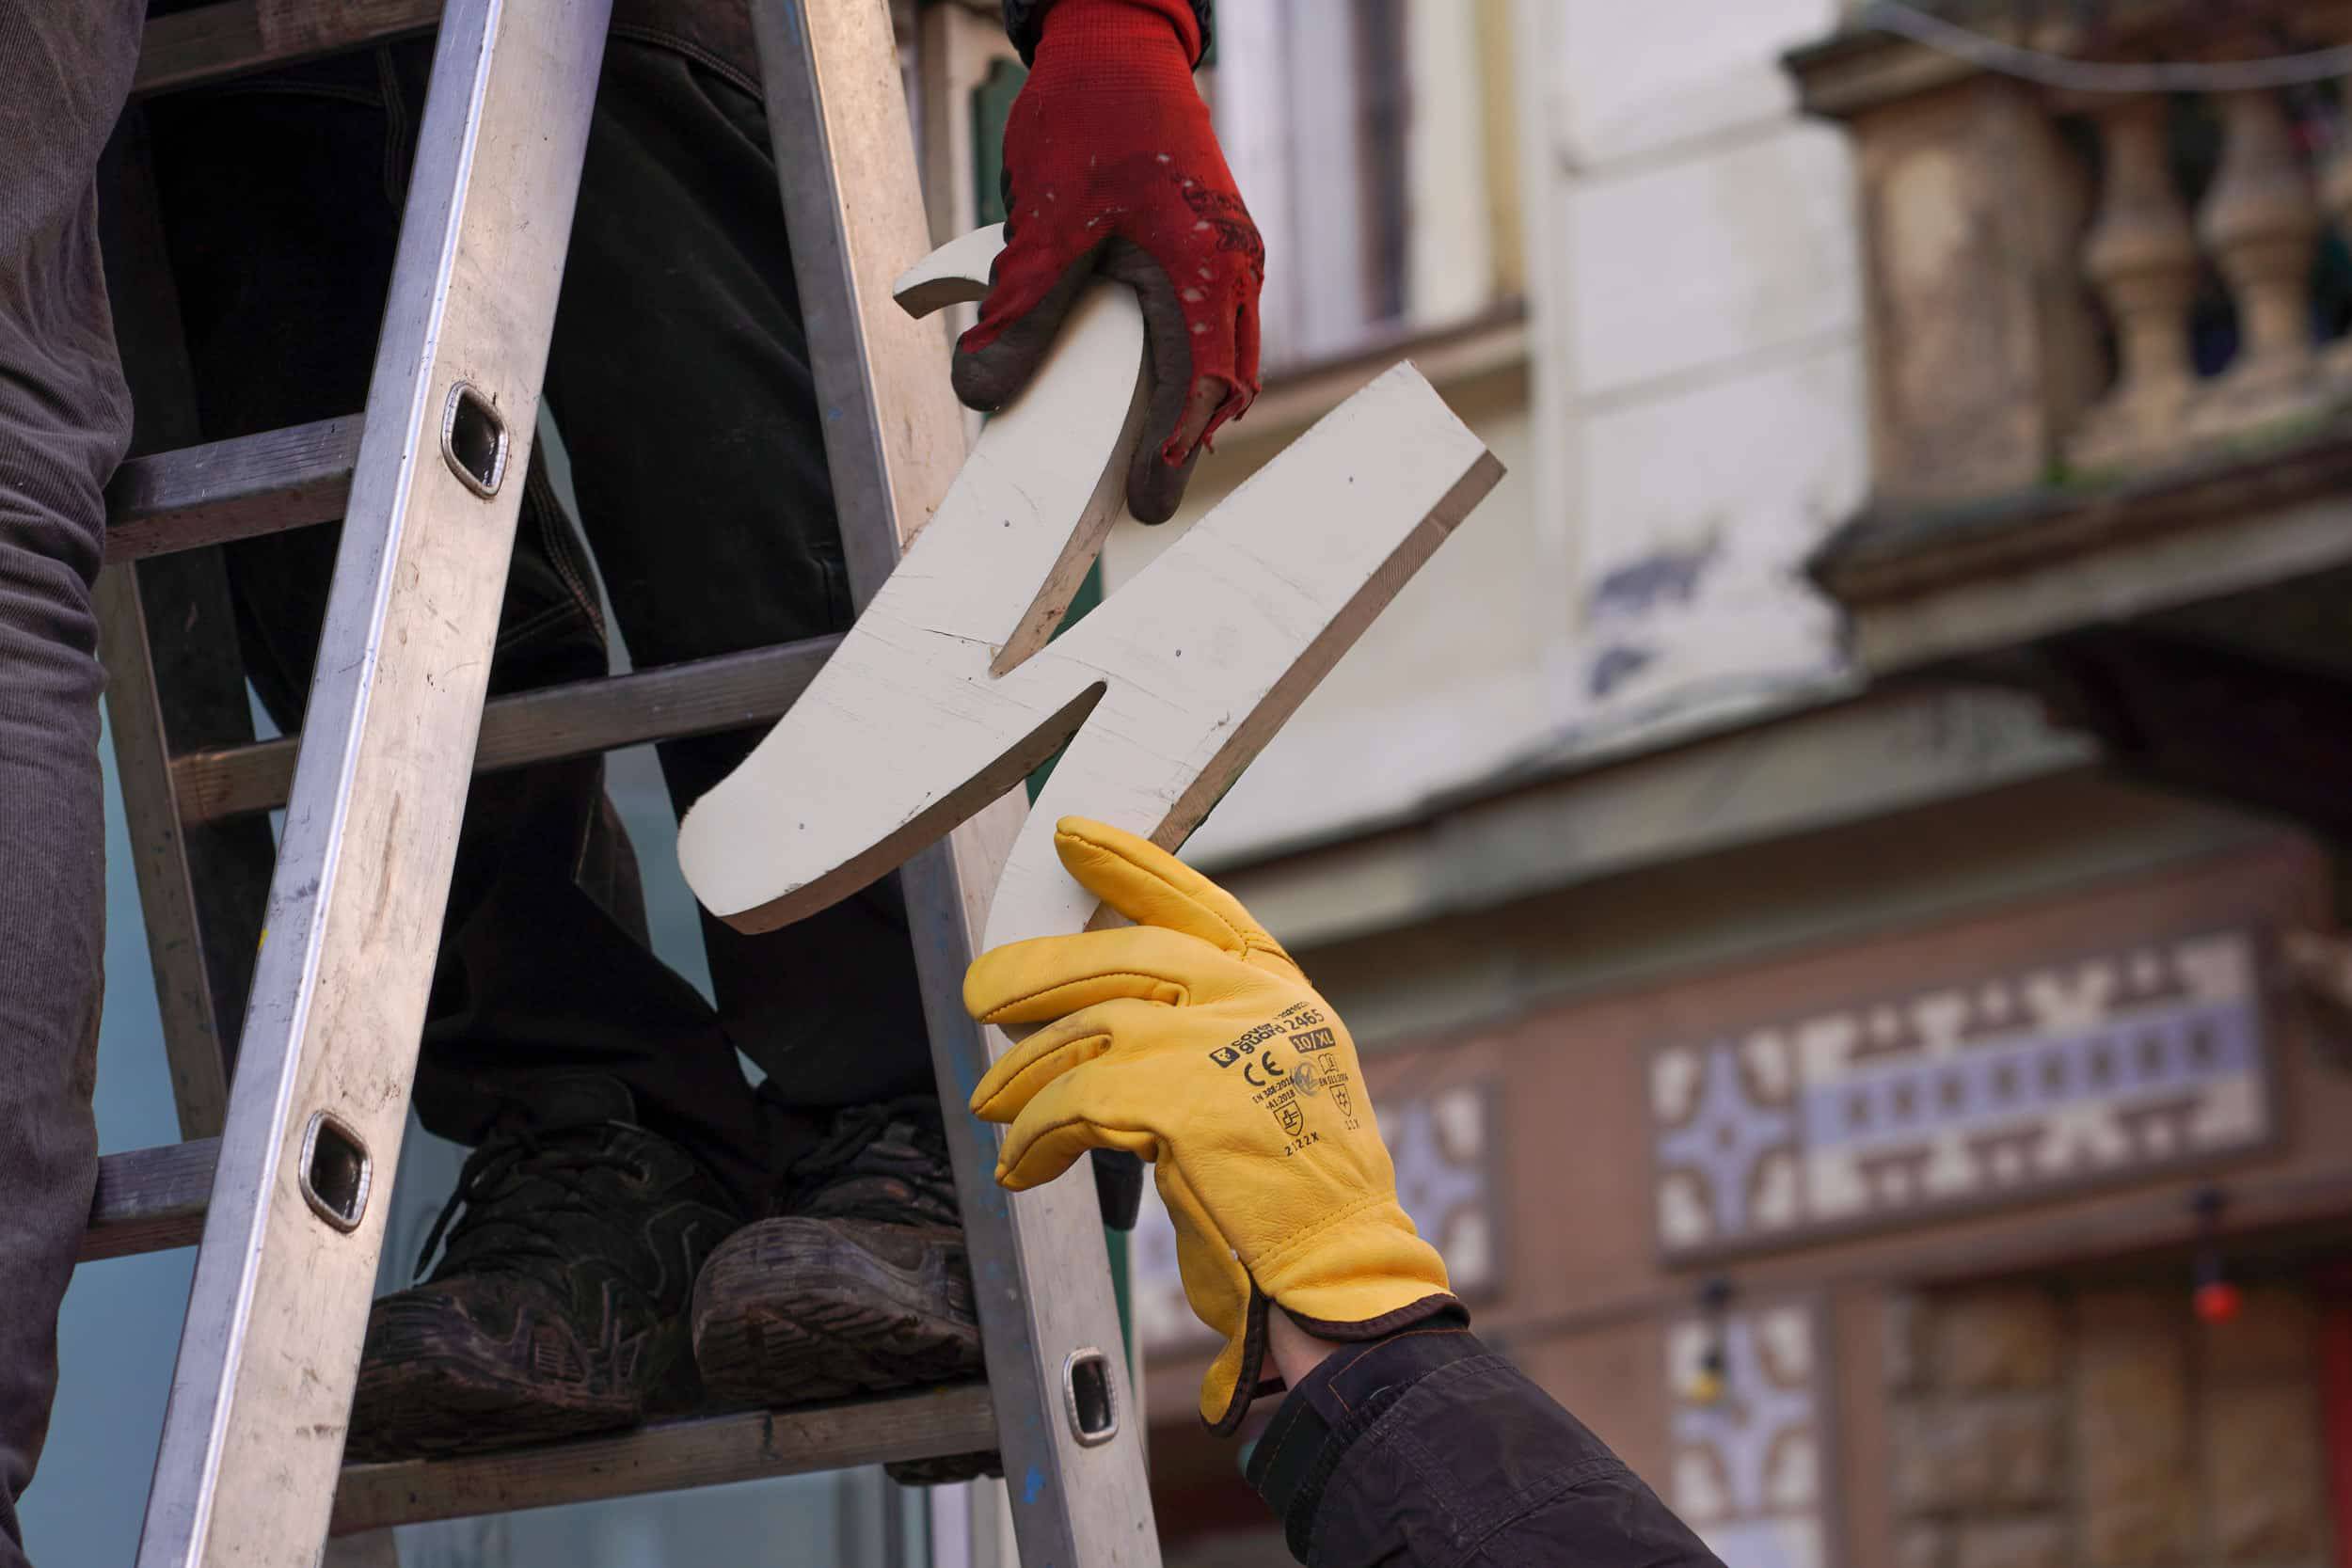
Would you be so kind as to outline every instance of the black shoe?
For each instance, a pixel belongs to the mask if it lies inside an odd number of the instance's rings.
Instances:
[[[635,1424],[653,1413],[691,1407],[700,1399],[685,1314],[697,1271],[739,1221],[720,1185],[679,1148],[637,1125],[628,1090],[610,1078],[576,1077],[548,1083],[474,1150],[418,1262],[422,1270],[446,1230],[447,1246],[427,1282],[376,1301],[370,1317],[347,1449],[352,1460],[382,1460],[483,1450]]]
[[[714,1252],[693,1291],[693,1354],[712,1397],[733,1403],[775,1407],[946,1381],[980,1372],[980,1338],[947,1154],[936,1101],[913,1099],[840,1112],[820,1147],[794,1164],[773,1217],[746,1226]]]

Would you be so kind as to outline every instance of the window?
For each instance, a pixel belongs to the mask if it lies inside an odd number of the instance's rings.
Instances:
[[[1516,201],[1506,9],[1489,0],[1221,0],[1211,97],[1232,172],[1266,242],[1269,271],[1262,317],[1264,364],[1269,374],[1453,325],[1493,310],[1515,293],[1517,241],[1503,232]]]

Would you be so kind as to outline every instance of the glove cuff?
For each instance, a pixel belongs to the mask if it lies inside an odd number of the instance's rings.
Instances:
[[[1456,1326],[1469,1326],[1469,1308],[1452,1293],[1439,1291],[1366,1319],[1329,1319],[1318,1317],[1286,1302],[1282,1309],[1303,1329],[1315,1338],[1346,1343],[1379,1339],[1433,1318],[1448,1314],[1458,1320]]]
[[[1057,52],[1066,44],[1095,54],[1123,51],[1139,40],[1148,43],[1155,38],[1158,22],[1166,22],[1182,48],[1187,71],[1198,67],[1205,47],[1204,29],[1189,0],[1054,0],[1044,14],[1038,37],[1038,53]]]
[[[1265,1367],[1268,1345],[1268,1315],[1273,1302],[1252,1280],[1235,1362],[1229,1370],[1222,1355],[1211,1366],[1202,1385],[1200,1411],[1204,1423],[1217,1436],[1230,1436],[1238,1429],[1256,1397],[1282,1390],[1285,1386],[1279,1375],[1269,1374]],[[1229,1351],[1236,1342],[1229,1341]]]
[[[1267,1370],[1268,1315],[1277,1304],[1253,1280],[1236,1358],[1228,1370],[1227,1358],[1221,1355],[1204,1379],[1200,1410],[1205,1423],[1217,1436],[1229,1436],[1238,1430],[1256,1398],[1283,1391],[1287,1386],[1279,1375]],[[1285,1302],[1280,1308],[1300,1327],[1317,1338],[1343,1343],[1359,1343],[1382,1339],[1432,1320],[1443,1320],[1448,1327],[1468,1328],[1470,1318],[1467,1307],[1448,1291],[1437,1291],[1368,1318],[1323,1319]]]

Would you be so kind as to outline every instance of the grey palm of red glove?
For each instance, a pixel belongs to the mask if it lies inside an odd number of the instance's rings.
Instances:
[[[1199,22],[1184,0],[1055,0],[1043,17],[1031,72],[1013,106],[1005,131],[1006,246],[996,261],[978,322],[958,342],[953,386],[963,403],[985,411],[1002,406],[1025,385],[1082,286],[1096,275],[1134,286],[1141,301],[1150,357],[1147,422],[1127,480],[1128,509],[1141,521],[1157,524],[1174,514],[1200,450],[1216,428],[1245,410],[1259,389],[1258,303],[1263,278],[1263,246],[1237,190],[1191,74],[1202,45]]]

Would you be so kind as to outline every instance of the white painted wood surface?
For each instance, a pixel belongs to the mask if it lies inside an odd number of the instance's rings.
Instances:
[[[765,930],[805,916],[871,881],[1003,793],[1068,739],[1072,743],[1016,840],[989,911],[985,943],[1081,927],[1092,902],[1060,869],[1050,844],[1053,821],[1066,812],[1092,816],[1176,847],[1311,689],[1500,476],[1501,466],[1408,365],[1391,369],[1315,426],[1066,637],[1043,646],[1115,515],[1135,423],[1142,353],[1140,315],[1129,290],[1103,284],[1080,301],[1033,388],[990,422],[937,514],[798,705],[739,769],[689,812],[679,838],[685,876],[704,904],[743,930]],[[982,284],[996,242],[985,233],[954,243],[901,281],[900,298],[931,309]]]

